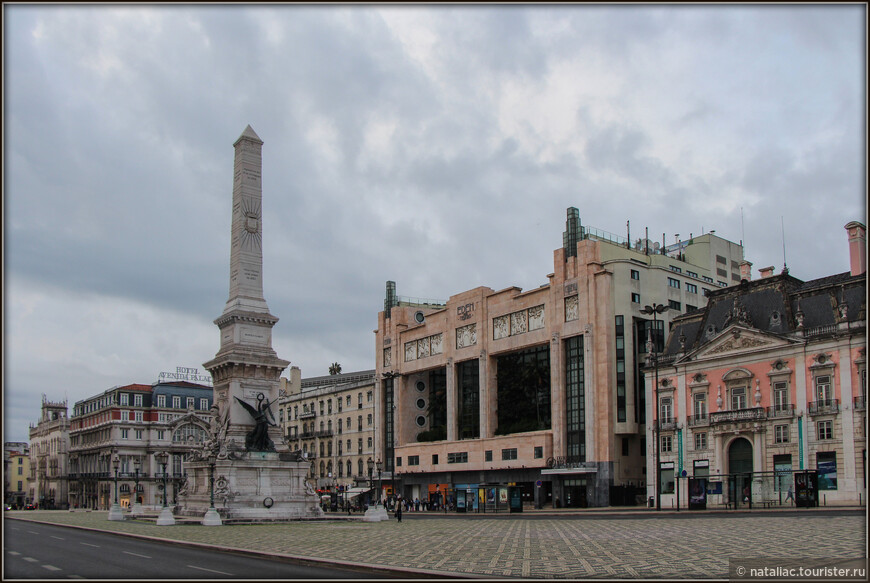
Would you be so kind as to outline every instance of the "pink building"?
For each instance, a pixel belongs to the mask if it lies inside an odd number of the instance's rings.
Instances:
[[[662,508],[685,507],[690,503],[690,487],[695,503],[705,497],[707,506],[789,505],[800,494],[799,502],[815,504],[857,503],[866,500],[866,275],[865,226],[853,221],[846,226],[850,247],[850,271],[807,282],[793,278],[786,270],[775,276],[771,267],[760,270],[763,278],[711,292],[705,309],[673,319],[667,345],[656,366],[644,370],[650,390],[647,416],[658,421],[647,425],[649,450],[647,455],[648,495],[656,498],[655,477],[657,453],[661,475],[660,503]],[[703,486],[694,477],[709,482]]]

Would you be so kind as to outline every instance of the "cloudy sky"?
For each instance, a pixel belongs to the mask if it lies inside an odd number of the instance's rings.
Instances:
[[[866,41],[865,6],[395,6],[33,6],[4,4],[4,440],[26,441],[28,424],[38,420],[41,396],[73,403],[119,384],[150,383],[177,366],[200,367],[217,353],[220,335],[214,323],[228,297],[233,144],[249,123],[263,140],[264,293],[277,322],[272,343],[279,356],[302,368],[303,377],[324,375],[336,360],[345,372],[374,368],[374,334],[387,280],[395,280],[400,296],[442,299],[477,286],[534,288],[546,282],[570,206],[578,207],[583,224],[625,236],[627,220],[635,237],[648,227],[653,240],[710,232],[744,244],[754,268],[783,265],[783,233],[789,272],[804,281],[849,270],[845,223],[866,220]]]

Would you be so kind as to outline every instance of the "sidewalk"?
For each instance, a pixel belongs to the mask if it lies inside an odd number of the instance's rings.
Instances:
[[[865,509],[829,508],[801,509],[800,516],[781,510],[669,512],[646,509],[560,509],[532,510],[518,514],[449,514],[424,512],[403,514],[403,521],[363,522],[358,514],[355,519],[301,521],[286,523],[204,527],[194,520],[163,527],[144,519],[109,522],[105,511],[6,511],[3,518],[37,521],[276,558],[313,564],[323,563],[371,571],[373,576],[432,577],[587,579],[728,578],[729,559],[734,558],[734,549],[751,549],[752,555],[798,559],[863,558],[867,533]],[[740,515],[738,519],[723,520],[723,514]]]

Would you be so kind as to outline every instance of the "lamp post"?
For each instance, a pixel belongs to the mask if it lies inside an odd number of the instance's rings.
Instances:
[[[374,488],[373,479],[373,471],[375,463],[370,456],[367,460],[367,467],[368,471],[369,483],[370,490]]]
[[[214,452],[210,451],[207,458],[209,469],[209,480],[210,506],[201,523],[206,526],[221,526],[222,522],[219,514],[214,507],[214,474],[216,457]]]
[[[646,315],[652,315],[654,323],[653,330],[649,335],[650,341],[649,357],[654,366],[654,410],[655,422],[654,426],[655,452],[654,462],[655,466],[655,487],[656,511],[661,509],[660,491],[661,491],[659,460],[659,452],[660,448],[659,437],[659,413],[658,406],[659,365],[658,356],[655,343],[653,339],[654,334],[657,330],[657,315],[665,312],[669,308],[666,305],[653,303],[652,305],[647,305],[639,312]]]
[[[378,477],[378,487],[376,503],[377,507],[381,505],[381,494],[382,490],[381,479],[381,475],[383,464],[379,458],[375,463],[377,471]]]
[[[112,467],[114,471],[114,501],[110,509],[108,516],[108,520],[113,521],[124,521],[124,516],[120,508],[118,496],[118,485],[117,481],[120,462],[120,458],[117,451],[113,451],[112,458]]]
[[[134,496],[130,511],[133,516],[141,514],[141,505],[139,502],[139,475],[141,463],[140,459],[137,456],[134,460],[135,477]]]
[[[157,520],[157,525],[160,526],[174,525],[175,523],[171,510],[167,507],[167,485],[166,481],[167,473],[166,471],[169,455],[166,451],[155,454],[155,459],[162,468],[163,496],[163,508]]]

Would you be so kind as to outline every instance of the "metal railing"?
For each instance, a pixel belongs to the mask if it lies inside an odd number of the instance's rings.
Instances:
[[[750,408],[710,413],[710,424],[728,422],[751,420],[760,420],[766,418],[766,409],[763,407]]]
[[[687,424],[691,427],[696,426],[709,425],[709,417],[706,413],[704,414],[689,416],[687,419]]]
[[[666,417],[659,420],[658,426],[659,430],[667,431],[676,429],[676,419],[672,417]]]
[[[858,396],[854,397],[854,409],[859,410],[865,410],[866,408],[865,396],[861,395],[863,396]]]
[[[768,418],[777,418],[794,417],[794,404],[783,404],[772,406],[767,408]]]
[[[808,414],[813,415],[835,413],[839,411],[839,400],[835,399],[824,399],[810,402],[808,406]]]

